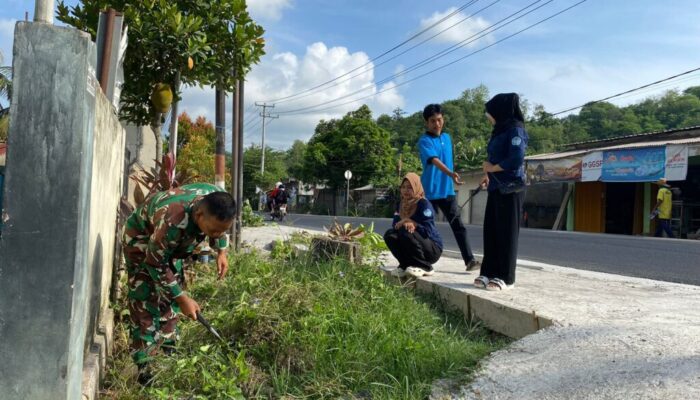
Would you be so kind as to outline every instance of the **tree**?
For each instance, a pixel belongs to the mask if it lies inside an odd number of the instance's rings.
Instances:
[[[211,121],[207,121],[205,117],[201,116],[197,117],[194,123],[186,112],[182,112],[178,118],[178,150],[180,150],[194,138],[199,137],[204,137],[207,141],[212,143],[211,147],[211,151],[213,154],[216,138],[216,134],[214,126]]]
[[[201,116],[193,122],[186,113],[182,113],[178,118],[178,147],[177,170],[189,175],[195,176],[194,182],[214,182],[214,160],[215,134],[214,125]],[[230,183],[230,178],[225,181]]]
[[[120,115],[122,119],[140,125],[152,124],[157,132],[158,144],[162,141],[159,116],[150,100],[151,93],[156,84],[165,83],[174,89],[174,101],[180,100],[180,86],[176,85],[177,77],[184,86],[211,85],[228,92],[233,91],[236,78],[243,77],[264,53],[263,28],[252,21],[246,9],[246,2],[242,0],[173,0],[80,0],[79,4],[70,8],[61,0],[58,5],[58,20],[91,34],[95,38],[100,10],[113,8],[124,13],[125,21],[129,29],[128,45],[124,65],[125,82],[122,90]],[[194,61],[194,68],[189,69],[189,58]]]
[[[358,110],[347,113],[341,120],[321,121],[316,128],[315,133],[309,141],[304,157],[304,169],[307,180],[325,183],[334,188],[339,188],[345,185],[344,170],[351,170],[353,174],[353,185],[357,187],[380,181],[395,170],[395,165],[389,138],[389,132],[381,128],[373,121],[369,107],[363,105]]]
[[[275,183],[279,181],[284,181],[288,177],[287,170],[285,165],[286,153],[266,146],[265,161],[265,170],[264,174],[260,174],[260,165],[262,153],[261,146],[254,144],[244,150],[243,161],[243,180],[244,184],[243,191],[244,198],[252,199],[256,199],[256,187],[266,191],[273,188]]]
[[[302,179],[304,172],[304,153],[306,149],[306,143],[300,140],[295,140],[293,144],[286,154],[286,166],[287,170],[291,177],[299,179]]]
[[[0,52],[0,97],[6,98],[9,104],[11,102],[12,90],[12,66],[1,66],[4,62],[2,52]],[[0,111],[4,109],[4,107],[0,102]]]

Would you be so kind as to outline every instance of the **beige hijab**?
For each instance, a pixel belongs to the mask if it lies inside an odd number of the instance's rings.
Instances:
[[[413,197],[409,199],[401,198],[399,212],[401,220],[402,219],[410,218],[416,211],[418,202],[425,197],[424,190],[419,176],[414,173],[409,173],[405,175],[403,182],[408,181],[413,190]]]

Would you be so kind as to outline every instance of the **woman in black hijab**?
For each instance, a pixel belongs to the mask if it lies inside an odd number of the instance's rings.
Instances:
[[[520,108],[518,95],[514,93],[497,94],[486,103],[486,116],[494,127],[487,149],[488,159],[483,164],[484,177],[481,184],[489,189],[484,224],[484,257],[482,261],[480,276],[474,280],[474,286],[499,291],[511,288],[515,281],[515,275],[519,230],[521,220],[525,186],[524,179],[524,158],[528,140],[528,136],[524,126],[524,118]]]

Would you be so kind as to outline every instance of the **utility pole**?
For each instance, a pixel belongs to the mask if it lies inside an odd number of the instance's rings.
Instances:
[[[245,112],[244,95],[244,86],[245,78],[238,79],[238,92],[237,94],[239,98],[238,107],[239,105],[238,112],[239,117],[238,122],[239,133],[238,140],[238,173],[236,178],[238,182],[237,189],[236,200],[239,205],[239,211],[237,217],[236,228],[237,226],[236,249],[240,249],[241,245],[242,225],[242,215],[241,213],[243,197],[243,188],[244,184],[243,177],[244,138],[244,116]]]
[[[42,23],[53,24],[54,0],[36,0],[35,3],[34,22],[38,22]]]
[[[242,204],[238,198],[238,186],[240,182],[238,179],[238,159],[239,155],[238,150],[238,146],[240,131],[239,119],[242,117],[239,113],[239,104],[240,100],[239,91],[240,81],[237,80],[234,86],[234,91],[232,105],[232,142],[231,153],[232,157],[231,170],[231,193],[236,203],[237,211],[234,223],[231,228],[231,247],[237,250],[238,249],[237,245],[239,232],[239,220],[241,213]]]
[[[225,189],[225,91],[217,88],[215,93],[216,99],[215,111],[216,137],[215,160],[215,185],[222,189]]]
[[[169,146],[168,145],[169,150],[173,155],[173,161],[176,162],[177,156],[178,127],[178,107],[179,103],[178,101],[174,101],[171,107],[170,133]],[[177,72],[175,79],[174,92],[177,93],[180,87],[180,72]]]
[[[256,106],[262,107],[262,112],[259,114],[262,118],[262,129],[261,158],[261,175],[264,175],[265,157],[265,136],[266,122],[266,118],[275,119],[279,118],[279,116],[274,116],[268,112],[266,112],[266,108],[274,108],[275,104],[269,105],[266,103],[260,103],[256,102]]]

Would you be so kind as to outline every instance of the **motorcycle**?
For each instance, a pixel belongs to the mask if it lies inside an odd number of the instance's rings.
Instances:
[[[280,222],[283,221],[287,214],[287,204],[283,204],[279,205],[275,205],[273,211],[271,215],[272,220],[278,219]]]

